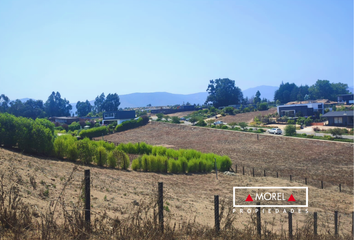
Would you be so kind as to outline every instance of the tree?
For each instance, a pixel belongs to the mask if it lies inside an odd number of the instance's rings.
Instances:
[[[340,128],[333,128],[329,129],[329,132],[336,138],[340,138],[342,137],[342,133]]]
[[[195,116],[192,116],[189,121],[190,122],[191,122],[193,126],[194,124],[200,119]]]
[[[260,103],[258,107],[258,110],[262,111],[267,110],[268,110],[268,104],[265,102],[261,103]]]
[[[282,103],[286,103],[292,101],[296,101],[297,94],[298,88],[294,83],[291,84],[287,82],[286,84],[282,83],[279,88],[275,93],[274,98],[275,101],[279,100]]]
[[[284,130],[285,130],[285,135],[287,136],[291,136],[296,135],[296,127],[293,125],[287,125]]]
[[[214,107],[226,106],[229,105],[234,104],[238,104],[242,102],[243,96],[241,89],[235,86],[235,81],[227,78],[222,79],[210,80],[210,82],[207,89],[208,94],[209,94],[205,102],[206,103],[210,101],[213,102]]]
[[[211,126],[212,123],[213,125],[214,121],[213,119],[210,119],[206,121],[209,127],[210,126]]]
[[[120,99],[117,93],[113,93],[115,94],[108,94],[103,104],[103,110],[106,111],[118,111],[118,110],[120,103]]]
[[[247,127],[248,124],[244,122],[240,122],[239,125],[243,130]]]
[[[94,103],[94,110],[95,114],[102,112],[103,112],[103,107],[105,100],[105,95],[103,92],[101,95],[96,97]]]
[[[87,114],[91,112],[92,107],[89,101],[87,100],[84,102],[82,102],[78,101],[76,105],[77,111],[78,112],[76,112],[79,117],[86,116],[87,116]]]
[[[256,93],[256,95],[253,100],[254,102],[254,104],[260,103],[261,101],[261,97],[260,99],[261,93],[260,94],[259,89]]]
[[[46,116],[46,113],[45,113],[43,101],[39,100],[35,101],[36,100],[28,99],[24,104],[23,108],[23,112],[21,115],[21,116],[34,119],[38,118],[42,118]]]
[[[207,123],[202,119],[201,119],[195,124],[198,126],[207,126]]]
[[[180,121],[178,117],[177,116],[173,116],[172,119],[172,123],[178,123],[176,124],[180,123]]]
[[[312,99],[329,99],[334,100],[330,98],[332,96],[334,92],[332,88],[331,83],[327,80],[317,80],[316,83],[309,88],[309,91]]]
[[[162,113],[157,113],[156,115],[158,119],[156,120],[161,121],[164,116],[164,114]]]
[[[66,99],[62,99],[60,93],[58,92],[55,93],[54,90],[51,95],[48,98],[48,99],[44,105],[47,116],[58,116],[56,117],[63,116],[70,116],[70,111],[72,108],[72,107]]]
[[[170,117],[169,115],[164,115],[165,120],[167,121],[171,118]]]
[[[233,130],[234,128],[237,124],[236,122],[232,122],[228,124]]]
[[[0,112],[7,112],[8,108],[9,108],[9,104],[10,100],[8,97],[3,94],[1,94],[0,97]]]

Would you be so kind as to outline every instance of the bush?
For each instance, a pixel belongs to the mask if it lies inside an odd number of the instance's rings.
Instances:
[[[58,158],[63,159],[64,155],[65,155],[66,147],[64,138],[60,136],[61,137],[57,137],[54,142],[54,146],[55,156]]]
[[[80,128],[80,124],[76,122],[72,122],[68,127],[69,131],[73,131],[81,129]]]
[[[313,130],[316,132],[320,131],[320,128],[318,127],[313,127]]]
[[[126,170],[128,169],[130,164],[130,160],[128,156],[128,155],[123,152],[120,152],[120,160],[121,158],[120,163],[121,169]]]
[[[296,127],[293,125],[287,125],[284,130],[285,130],[285,135],[288,136],[292,136],[296,135]]]
[[[288,120],[287,123],[290,124],[295,124],[295,120]]]
[[[84,138],[83,140],[77,142],[77,147],[79,155],[79,159],[85,164],[90,164],[93,160],[93,156],[95,152],[94,146],[92,145],[90,140],[88,138]]]
[[[207,126],[207,124],[204,120],[200,119],[195,125],[200,126]]]
[[[260,103],[258,107],[258,110],[261,111],[268,110],[268,104],[265,102],[261,103]]]
[[[240,122],[239,125],[243,130],[247,127],[247,123],[243,122]]]
[[[86,130],[82,130],[79,134],[80,137],[85,138],[87,137],[88,138],[92,139],[94,137],[99,137],[107,134],[107,128],[105,126],[101,126],[103,127],[94,128]]]
[[[332,136],[326,135],[325,134],[324,139],[329,140],[334,140],[334,138]]]
[[[96,154],[96,162],[98,166],[104,166],[106,164],[107,160],[107,152],[105,148],[101,146],[100,145],[97,149]]]
[[[112,151],[108,153],[107,160],[108,166],[111,168],[115,168],[117,165],[117,160],[115,156],[114,155],[113,151]]]
[[[221,129],[228,129],[228,126],[224,125],[223,126],[222,124]]]
[[[181,169],[180,162],[173,159],[169,159],[168,162],[168,171],[171,173],[177,173],[181,172]]]
[[[173,116],[172,119],[172,123],[180,124],[178,123],[180,123],[180,119],[176,116]]]
[[[125,121],[122,123],[116,126],[115,130],[116,132],[120,132],[135,128],[147,124],[149,120],[147,116],[142,116],[144,117],[139,117],[139,119],[137,120],[133,120]]]
[[[132,162],[132,170],[137,171],[141,169],[140,163],[141,159],[137,158],[138,159],[134,159]]]
[[[315,136],[313,135],[308,135],[305,137],[309,138],[313,138]]]
[[[340,128],[333,128],[329,129],[329,132],[336,138],[341,138],[342,136],[342,132]]]

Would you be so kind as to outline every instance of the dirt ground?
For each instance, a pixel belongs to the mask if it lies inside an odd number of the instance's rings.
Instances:
[[[236,122],[237,123],[244,122],[248,123],[253,121],[254,117],[258,116],[259,115],[265,115],[272,114],[277,112],[277,108],[272,108],[266,111],[261,111],[242,113],[234,115],[226,115],[228,116],[218,118],[218,120],[224,121],[226,123]]]
[[[241,175],[231,176],[220,174],[216,180],[215,173],[205,174],[183,174],[179,175],[148,173],[102,168],[93,166],[89,167],[74,163],[49,159],[27,156],[0,148],[0,173],[5,174],[4,181],[6,189],[15,184],[19,189],[21,197],[41,214],[45,212],[58,198],[64,198],[68,210],[79,207],[84,169],[91,169],[91,208],[94,216],[101,215],[105,212],[112,217],[116,216],[123,217],[129,214],[137,205],[154,198],[157,193],[157,182],[164,182],[164,206],[168,208],[165,212],[166,222],[171,224],[192,221],[205,225],[213,226],[214,218],[214,208],[213,203],[214,195],[219,195],[221,201],[227,202],[223,205],[229,209],[232,198],[232,187],[237,186],[305,186],[298,183],[271,177],[254,177]],[[340,233],[350,233],[351,225],[351,211],[353,211],[353,195],[345,193],[339,193],[334,189],[321,189],[309,186],[309,213],[305,213],[304,207],[301,213],[295,213],[293,217],[295,231],[311,219],[314,211],[318,212],[319,233],[323,233],[330,229],[333,233],[333,211],[339,210]],[[287,228],[287,213],[268,213],[266,208],[262,216],[262,222],[267,225],[267,229],[278,232]],[[236,208],[236,227],[241,228],[250,223],[255,214],[242,214]],[[36,190],[31,183],[32,176],[36,183]],[[44,190],[48,188],[48,196],[43,195]],[[245,196],[236,196],[236,199],[242,198],[242,202]],[[72,180],[68,179],[72,173]]]
[[[262,174],[265,169],[268,176],[275,176],[278,171],[280,176],[288,179],[291,174],[293,179],[304,181],[304,178],[308,178],[309,184],[313,183],[319,186],[321,179],[326,183],[324,187],[334,184],[341,184],[351,190],[353,185],[353,144],[349,143],[335,142],[277,136],[266,134],[258,134],[198,127],[156,122],[152,122],[145,126],[123,132],[105,136],[105,140],[111,141],[115,143],[140,142],[145,142],[152,145],[158,145],[165,144],[173,146],[174,149],[184,148],[188,149],[192,148],[206,153],[211,152],[221,155],[227,155],[231,158],[234,168],[237,163],[239,170],[244,166],[248,175],[254,167],[257,175]]]

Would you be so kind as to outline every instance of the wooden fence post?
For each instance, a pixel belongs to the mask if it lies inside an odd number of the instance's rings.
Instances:
[[[314,212],[314,235],[317,235],[317,212]]]
[[[292,231],[292,214],[289,210],[288,214],[288,218],[289,228],[289,237],[291,240],[293,236]]]
[[[354,236],[354,210],[352,213],[352,236]]]
[[[159,219],[160,229],[163,234],[164,229],[164,225],[163,208],[163,182],[159,182],[158,185],[158,209]]]
[[[255,176],[254,169],[253,167],[253,178]]]
[[[292,175],[290,175],[290,181],[292,181]]]
[[[341,192],[341,184],[339,184],[339,192]]]
[[[276,176],[278,179],[278,173],[277,171]]]
[[[323,189],[323,181],[321,181],[321,189]]]
[[[307,178],[305,178],[305,185],[307,185]]]
[[[217,233],[218,233],[220,229],[220,225],[219,210],[219,197],[218,195],[214,195],[214,209],[215,225],[215,229]]]
[[[243,167],[243,175],[245,175],[244,166]]]
[[[334,214],[334,218],[335,224],[334,222],[335,228],[335,236],[338,236],[338,211],[335,211]]]
[[[235,168],[236,174],[237,172],[237,165],[236,163]]]
[[[90,201],[90,170],[88,169],[84,171],[85,183],[85,219],[86,227],[87,231],[90,231],[90,206],[91,208]]]
[[[256,208],[258,209],[257,216],[257,232],[260,237],[261,235],[261,208],[259,207]],[[260,202],[257,202],[257,205],[260,205]]]
[[[266,177],[266,170],[264,170],[264,177]]]

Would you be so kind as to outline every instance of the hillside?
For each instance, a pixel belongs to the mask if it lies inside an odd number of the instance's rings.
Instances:
[[[41,222],[41,217],[54,210],[54,218],[59,224],[52,234],[57,236],[74,233],[75,229],[80,227],[77,217],[82,219],[84,215],[69,217],[72,211],[83,209],[82,194],[84,170],[89,168],[91,172],[91,202],[92,218],[97,218],[97,222],[92,220],[92,223],[98,224],[105,229],[111,229],[111,219],[118,218],[123,226],[130,223],[131,219],[140,211],[141,220],[145,218],[144,212],[148,210],[148,216],[157,211],[156,204],[157,182],[164,182],[164,204],[169,211],[164,211],[166,225],[182,225],[190,221],[193,228],[212,227],[214,223],[214,208],[213,201],[214,195],[219,195],[221,200],[221,206],[225,207],[225,213],[231,210],[232,186],[305,186],[296,182],[268,177],[252,177],[248,175],[237,174],[233,176],[219,174],[218,179],[215,178],[215,174],[162,174],[115,170],[90,166],[89,167],[54,159],[40,158],[19,154],[0,148],[0,170],[4,177],[2,181],[5,193],[14,185],[19,191],[19,196],[25,204],[29,204],[33,220]],[[310,200],[309,213],[317,210],[320,222],[324,222],[328,214],[332,215],[334,210],[338,210],[341,214],[341,232],[350,232],[351,222],[350,218],[353,204],[353,199],[350,194],[340,193],[329,189],[325,190],[310,186],[309,193]],[[263,214],[261,220],[275,223],[271,229],[278,233],[287,226],[287,214]],[[236,213],[229,218],[234,218],[234,226],[238,229],[244,229],[248,224],[252,226],[252,215]],[[299,229],[306,226],[307,214],[294,214],[294,221]],[[325,233],[329,226],[333,229],[333,225],[327,223],[318,225],[319,233]],[[64,212],[70,220],[66,228],[60,231]],[[223,225],[225,220],[221,220]]]

